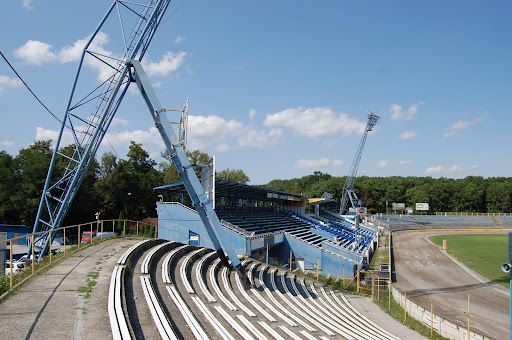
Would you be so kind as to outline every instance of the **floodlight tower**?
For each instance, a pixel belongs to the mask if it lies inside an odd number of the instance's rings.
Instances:
[[[349,200],[354,208],[356,206],[358,199],[353,189],[356,176],[365,144],[368,133],[373,129],[377,122],[380,117],[373,113],[368,112],[367,115],[368,119],[367,124],[358,148],[348,176],[347,177],[343,188],[341,204],[339,212],[342,216],[347,208]]]
[[[112,120],[130,85],[130,75],[127,60],[142,60],[171,0],[149,0],[130,1],[114,0],[83,48],[58,138],[53,144],[54,149],[34,226],[33,233],[53,230],[61,226]],[[34,244],[40,248],[40,258],[48,251],[49,233],[37,234]],[[61,146],[63,136],[69,136],[73,139],[72,151],[63,153]],[[99,76],[95,78],[86,67],[90,67],[99,71]]]
[[[250,282],[233,246],[228,239],[224,238],[221,224],[212,206],[212,198],[207,197],[185,153],[187,135],[188,99],[182,111],[180,122],[171,122],[167,117],[167,111],[173,111],[162,106],[144,70],[141,61],[171,0],[147,0],[147,3],[138,3],[134,0],[114,0],[109,9],[84,47],[60,132],[53,154],[34,226],[34,232],[51,231],[61,226],[113,118],[131,83],[135,82],[140,91],[175,166],[200,217],[218,255],[225,266],[230,266],[225,253],[226,252],[246,288],[250,287]],[[31,247],[40,246],[39,259],[48,251],[50,233],[41,233]],[[72,152],[63,152],[60,147],[64,132],[71,134],[74,141]],[[100,70],[100,75],[93,87],[87,85],[91,83],[90,72],[81,71],[83,65]],[[117,50],[108,52],[105,47],[117,31],[119,39],[107,47]],[[172,124],[179,125],[179,133],[175,133]],[[64,171],[58,170],[61,165],[65,165]]]

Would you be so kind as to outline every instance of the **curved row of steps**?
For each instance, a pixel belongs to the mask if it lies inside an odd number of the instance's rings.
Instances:
[[[216,252],[209,249],[195,247],[174,242],[155,242],[148,248],[148,243],[144,243],[146,248],[127,256],[131,265],[123,270],[132,275],[124,275],[123,290],[123,311],[114,315],[125,315],[130,326],[130,336],[120,338],[153,339],[289,339],[397,339],[368,320],[353,308],[341,293],[335,292],[309,280],[300,279],[288,272],[251,260],[242,261],[253,286],[245,291],[236,272],[222,266]]]

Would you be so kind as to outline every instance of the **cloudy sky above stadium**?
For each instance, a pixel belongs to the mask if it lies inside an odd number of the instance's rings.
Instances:
[[[371,111],[381,116],[376,128],[368,137],[359,172],[369,176],[423,176],[459,178],[469,176],[510,176],[510,146],[512,142],[510,99],[512,87],[511,2],[506,1],[201,1],[173,0],[145,58],[144,66],[164,107],[180,109],[190,96],[189,149],[198,149],[216,156],[216,169],[241,168],[249,175],[252,184],[263,184],[272,179],[298,177],[320,171],[340,177],[348,173],[366,123],[366,111]],[[59,118],[63,117],[82,46],[110,5],[111,1],[12,0],[0,4],[1,51],[40,98]],[[37,140],[56,139],[61,126],[31,95],[4,61],[0,59],[0,148],[13,155]],[[129,91],[107,134],[110,144],[104,141],[99,152],[114,151],[125,159],[130,140],[138,141],[159,162],[163,145],[138,91]],[[97,40],[98,48],[108,55],[113,38],[106,33]],[[105,69],[91,63],[85,69],[100,79]]]

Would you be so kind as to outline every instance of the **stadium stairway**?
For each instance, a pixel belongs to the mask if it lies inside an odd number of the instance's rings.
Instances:
[[[343,295],[308,279],[299,278],[294,274],[250,259],[243,262],[253,287],[245,291],[235,272],[221,265],[216,253],[209,249],[158,240],[138,243],[123,254],[114,269],[109,294],[109,315],[114,339],[146,338],[151,339],[288,339],[397,339],[393,335],[372,323],[352,307]],[[124,319],[125,331],[120,330]]]

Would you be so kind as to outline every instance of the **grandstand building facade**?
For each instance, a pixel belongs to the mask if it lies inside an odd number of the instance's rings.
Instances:
[[[353,277],[358,269],[363,269],[369,261],[378,240],[379,228],[371,223],[362,222],[357,230],[353,221],[340,218],[336,220],[314,214],[306,214],[306,200],[303,196],[225,180],[215,179],[213,194],[215,198],[214,207],[223,227],[220,235],[225,246],[232,247],[240,257],[248,257],[273,264],[278,264],[288,267],[292,258],[292,268],[304,271],[318,271],[324,275]],[[201,220],[194,208],[182,183],[154,188],[161,194],[162,200],[157,203],[158,223],[158,238],[194,245],[214,248]]]

